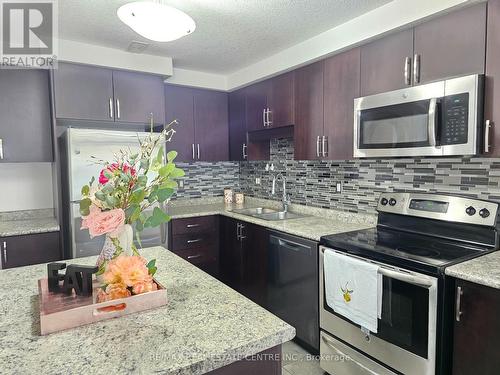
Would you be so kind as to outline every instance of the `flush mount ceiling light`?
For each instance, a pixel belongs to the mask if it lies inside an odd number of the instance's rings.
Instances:
[[[120,20],[141,36],[154,41],[163,42],[173,41],[191,33],[195,30],[196,25],[193,19],[185,13],[173,7],[164,4],[160,1],[138,1],[123,5],[117,10],[117,14]]]

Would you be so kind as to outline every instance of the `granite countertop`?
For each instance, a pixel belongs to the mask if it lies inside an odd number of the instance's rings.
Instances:
[[[38,265],[0,271],[0,374],[27,373],[51,374],[70,373],[115,374],[140,373],[185,374],[201,374],[226,365],[246,356],[255,354],[290,340],[295,336],[295,329],[237,292],[162,247],[155,247],[143,250],[142,255],[149,259],[157,258],[158,271],[156,278],[168,290],[168,303],[165,307],[93,324],[46,336],[40,336],[37,280],[46,275],[46,265]],[[95,264],[96,256],[72,261],[77,264]]]
[[[59,231],[60,227],[54,215],[54,209],[42,209],[40,210],[31,210],[6,212],[0,213],[0,237],[5,237],[23,235],[42,233],[53,232]]]
[[[445,273],[447,275],[486,286],[500,289],[500,251],[496,251],[453,266],[446,268]]]
[[[266,207],[280,209],[282,203],[274,201],[251,198],[246,199],[245,204],[241,206],[233,205],[227,205],[222,202],[222,198],[197,199],[193,199],[189,201],[176,201],[169,205],[167,213],[173,218],[184,218],[213,215],[222,215],[262,226],[268,228],[316,241],[319,241],[322,236],[327,235],[364,229],[370,228],[376,225],[376,216],[349,213],[341,211],[295,205],[290,205],[290,211],[300,213],[308,216],[293,219],[277,221],[269,221],[246,215],[235,213],[235,209],[254,207]]]

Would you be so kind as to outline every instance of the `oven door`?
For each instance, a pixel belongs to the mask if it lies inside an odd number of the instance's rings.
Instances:
[[[361,327],[335,312],[326,304],[324,283],[323,260],[325,248],[320,246],[320,328],[356,352],[358,360],[362,366],[370,368],[373,361],[384,365],[393,371],[410,375],[415,374],[422,375],[435,373],[436,357],[437,293],[437,278],[409,271],[398,269],[392,266],[376,262],[372,262],[380,265],[380,272],[383,276],[383,289],[382,312],[381,317],[378,321],[378,333],[365,334],[361,331]],[[331,340],[324,340],[321,344],[324,349],[332,345]],[[334,362],[327,364],[330,370],[336,366]],[[354,256],[359,259],[368,260]]]
[[[361,98],[355,100],[354,104],[355,112],[354,157],[407,156],[434,155],[442,155],[442,150],[437,145],[436,137],[438,133],[439,119],[440,98],[444,96],[445,90],[444,81],[430,84]]]

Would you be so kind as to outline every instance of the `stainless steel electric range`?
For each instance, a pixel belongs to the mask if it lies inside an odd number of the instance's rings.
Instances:
[[[385,193],[380,196],[377,209],[379,214],[376,228],[321,237],[320,256],[320,320],[321,336],[320,347],[322,368],[335,375],[352,374],[450,374],[454,295],[453,280],[443,275],[446,267],[496,250],[499,246],[498,203],[455,196],[415,193]],[[378,333],[365,333],[354,323],[333,311],[326,303],[324,294],[323,257],[325,249],[330,249],[362,260],[380,265],[379,271],[383,277],[382,315],[378,322]]]

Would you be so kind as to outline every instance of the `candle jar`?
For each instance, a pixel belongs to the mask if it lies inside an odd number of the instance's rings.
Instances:
[[[244,194],[240,192],[239,193],[235,193],[235,203],[238,205],[243,205],[244,203]]]
[[[233,203],[233,193],[232,189],[228,188],[225,188],[224,191],[224,202],[225,204],[229,204]]]

